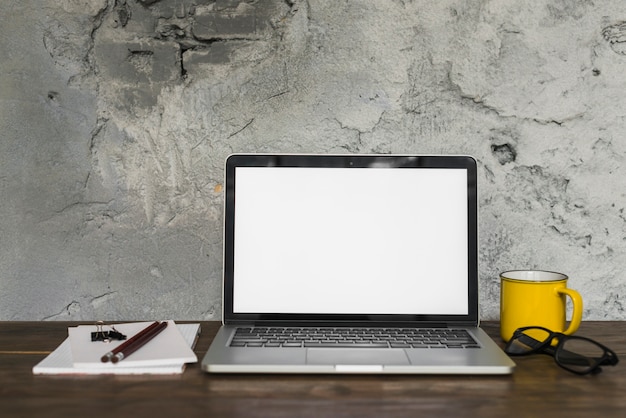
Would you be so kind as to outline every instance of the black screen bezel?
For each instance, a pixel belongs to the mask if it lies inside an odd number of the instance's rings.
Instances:
[[[477,174],[476,161],[471,156],[415,155],[359,155],[265,154],[233,154],[227,158],[225,168],[224,262],[223,269],[223,323],[228,324],[288,325],[298,324],[329,325],[413,326],[417,323],[438,326],[446,324],[478,325],[478,265]],[[395,315],[337,314],[238,313],[233,311],[235,214],[236,206],[236,167],[317,167],[354,168],[375,167],[420,168],[446,168],[463,169],[467,171],[468,251],[468,313],[464,315]]]

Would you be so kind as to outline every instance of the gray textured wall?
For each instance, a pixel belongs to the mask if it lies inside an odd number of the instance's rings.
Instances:
[[[514,268],[544,268],[570,274],[570,285],[584,294],[586,319],[624,319],[626,232],[626,166],[626,2],[619,0],[480,1],[194,0],[2,0],[0,12],[0,320],[81,319],[216,319],[220,318],[222,190],[223,160],[232,152],[468,153],[478,158],[480,190],[480,275],[483,319],[498,319],[499,271]]]

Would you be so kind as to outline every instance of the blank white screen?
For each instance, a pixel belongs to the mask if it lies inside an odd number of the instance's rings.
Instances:
[[[318,168],[260,167],[237,167],[236,171],[234,273],[234,313],[412,314],[468,314],[468,297],[467,172],[463,169]]]

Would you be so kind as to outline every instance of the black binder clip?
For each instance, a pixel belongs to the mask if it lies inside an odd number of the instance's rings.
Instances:
[[[96,324],[97,330],[91,333],[91,341],[94,342],[99,341],[108,343],[113,340],[126,340],[127,336],[123,334],[116,330],[114,326],[110,325],[106,325],[103,321],[98,321]],[[108,326],[112,330],[105,331],[103,326]]]

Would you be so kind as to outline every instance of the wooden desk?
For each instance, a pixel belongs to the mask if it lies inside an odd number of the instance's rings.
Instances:
[[[623,360],[616,367],[606,367],[600,375],[583,377],[571,374],[559,368],[551,357],[542,355],[515,359],[518,366],[513,376],[384,376],[362,375],[210,375],[201,372],[199,364],[190,365],[182,375],[170,376],[33,376],[32,367],[60,344],[67,335],[67,327],[77,323],[59,322],[0,322],[0,417],[20,416],[99,417],[187,417],[194,416],[217,417],[271,417],[422,416],[485,417],[626,416],[626,322],[585,322],[577,334],[596,339],[612,348]],[[202,322],[202,333],[195,350],[201,360],[220,324],[215,322]],[[499,343],[498,323],[484,323],[483,327]]]

